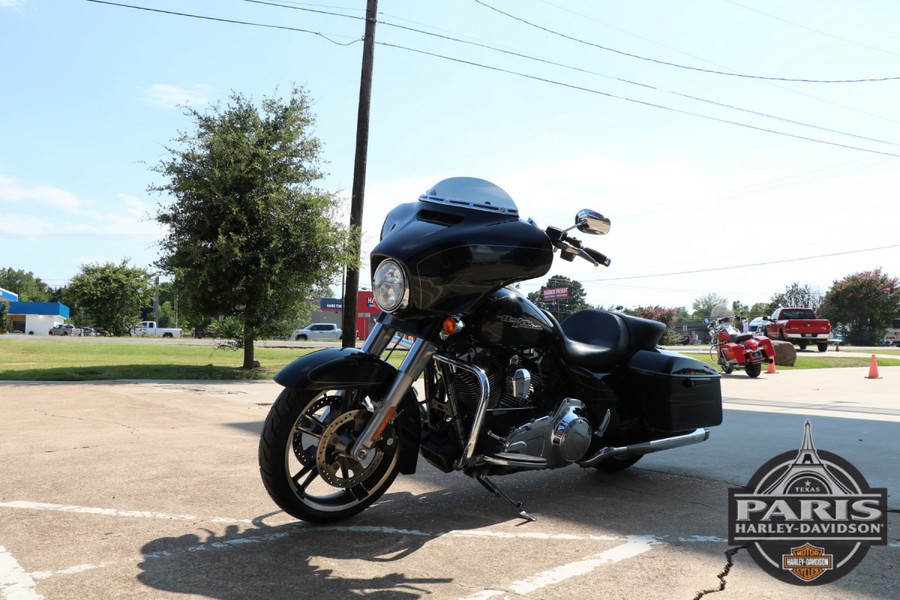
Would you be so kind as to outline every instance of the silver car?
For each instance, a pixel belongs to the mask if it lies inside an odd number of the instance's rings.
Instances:
[[[342,330],[334,324],[328,323],[313,323],[301,329],[298,329],[292,332],[291,339],[301,341],[337,341],[341,339]]]
[[[70,324],[56,324],[48,331],[49,335],[58,335],[63,336],[74,335],[75,331],[75,327]]]

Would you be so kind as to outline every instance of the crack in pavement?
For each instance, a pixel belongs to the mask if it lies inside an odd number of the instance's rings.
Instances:
[[[717,588],[708,589],[700,591],[694,596],[693,600],[700,600],[708,594],[716,593],[724,591],[727,584],[726,578],[734,565],[734,555],[741,550],[745,546],[737,546],[739,547],[730,548],[725,551],[726,563],[725,567],[716,575],[720,582]]]

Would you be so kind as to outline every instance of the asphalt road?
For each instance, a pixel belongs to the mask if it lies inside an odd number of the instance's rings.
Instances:
[[[900,591],[897,491],[900,487],[900,367],[881,368],[880,379],[866,379],[867,368],[783,372],[751,380],[742,374],[724,377],[725,421],[704,444],[647,456],[626,473],[606,474],[574,467],[494,479],[510,496],[522,501],[538,521],[525,523],[468,477],[442,474],[421,461],[416,475],[400,477],[381,501],[357,517],[336,527],[315,527],[294,521],[276,509],[261,486],[256,465],[257,434],[279,386],[269,382],[224,383],[172,382],[0,383],[0,598],[23,600],[67,598],[169,598],[274,599],[367,597],[380,598],[562,598],[734,598],[897,598]],[[847,458],[865,475],[870,485],[888,487],[890,544],[872,547],[860,566],[832,585],[801,588],[777,581],[727,542],[727,495],[729,487],[746,484],[752,473],[775,454],[799,447],[806,419],[812,423],[816,446]]]

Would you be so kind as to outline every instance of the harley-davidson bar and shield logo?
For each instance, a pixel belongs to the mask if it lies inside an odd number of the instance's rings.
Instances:
[[[756,563],[767,572],[783,581],[798,585],[818,585],[832,582],[849,573],[863,559],[870,545],[887,545],[887,492],[885,488],[870,488],[860,472],[850,463],[833,453],[816,450],[813,442],[811,424],[807,420],[800,449],[780,454],[763,465],[753,476],[746,487],[729,489],[729,543],[745,546]]]

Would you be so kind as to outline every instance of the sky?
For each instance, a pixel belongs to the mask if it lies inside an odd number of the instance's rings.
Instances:
[[[749,305],[767,301],[796,281],[824,294],[836,279],[877,268],[900,277],[900,13],[894,0],[681,0],[379,0],[365,198],[363,253],[374,247],[384,217],[393,205],[412,201],[439,180],[456,176],[478,177],[496,183],[515,199],[521,215],[544,225],[569,226],[580,208],[591,208],[612,219],[609,235],[581,237],[613,260],[609,268],[557,260],[545,278],[521,283],[523,292],[536,291],[553,274],[581,281],[591,305],[687,307],[707,293]],[[0,0],[0,266],[29,271],[53,287],[63,286],[86,264],[123,261],[153,270],[164,229],[152,219],[161,204],[172,200],[147,189],[163,182],[151,168],[169,155],[165,147],[194,126],[184,106],[204,110],[235,92],[252,99],[287,95],[295,84],[309,91],[327,174],[319,187],[339,194],[349,215],[366,0],[124,0],[116,3],[85,0]],[[364,257],[360,281],[366,287],[371,277]]]

